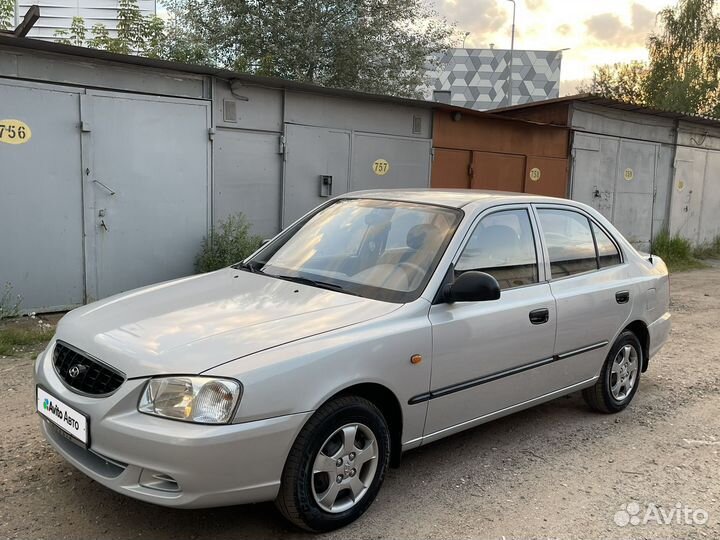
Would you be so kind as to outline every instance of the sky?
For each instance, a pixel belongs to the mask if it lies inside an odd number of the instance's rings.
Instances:
[[[657,13],[675,1],[666,0],[516,0],[515,49],[548,50],[571,49],[564,52],[561,73],[561,95],[573,94],[581,81],[591,79],[594,65],[647,59],[646,41],[649,34],[655,29]],[[471,32],[464,43],[467,48],[486,48],[493,42],[496,48],[511,48],[512,4],[509,0],[432,0],[435,9],[450,22],[455,22],[460,33]]]

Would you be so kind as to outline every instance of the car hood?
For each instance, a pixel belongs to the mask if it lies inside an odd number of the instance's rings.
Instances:
[[[194,374],[203,372],[220,364],[293,341],[362,322],[387,314],[400,306],[228,268],[214,272],[171,281],[121,294],[74,310],[63,318],[57,328],[57,338],[124,372],[128,378],[165,374]]]

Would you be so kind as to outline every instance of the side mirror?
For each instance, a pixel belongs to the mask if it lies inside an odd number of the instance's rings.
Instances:
[[[501,295],[500,287],[496,279],[487,273],[476,271],[467,271],[460,275],[452,284],[446,285],[443,294],[443,299],[445,303],[464,302],[473,302],[497,300]]]

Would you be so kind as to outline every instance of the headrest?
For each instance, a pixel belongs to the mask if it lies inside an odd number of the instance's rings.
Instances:
[[[434,225],[430,224],[420,224],[414,226],[408,231],[406,243],[411,249],[418,250],[430,239],[436,238],[440,233],[440,229]]]

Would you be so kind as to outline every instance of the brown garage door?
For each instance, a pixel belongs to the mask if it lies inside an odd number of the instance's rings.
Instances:
[[[454,150],[438,148],[434,150],[434,155],[432,167],[432,187],[444,189],[466,189],[470,187],[470,180],[469,173],[472,160],[472,152],[465,150]]]
[[[523,180],[525,172],[525,157],[517,155],[480,152],[473,152],[473,162],[471,186],[474,189],[482,189],[519,192],[523,192]]]

